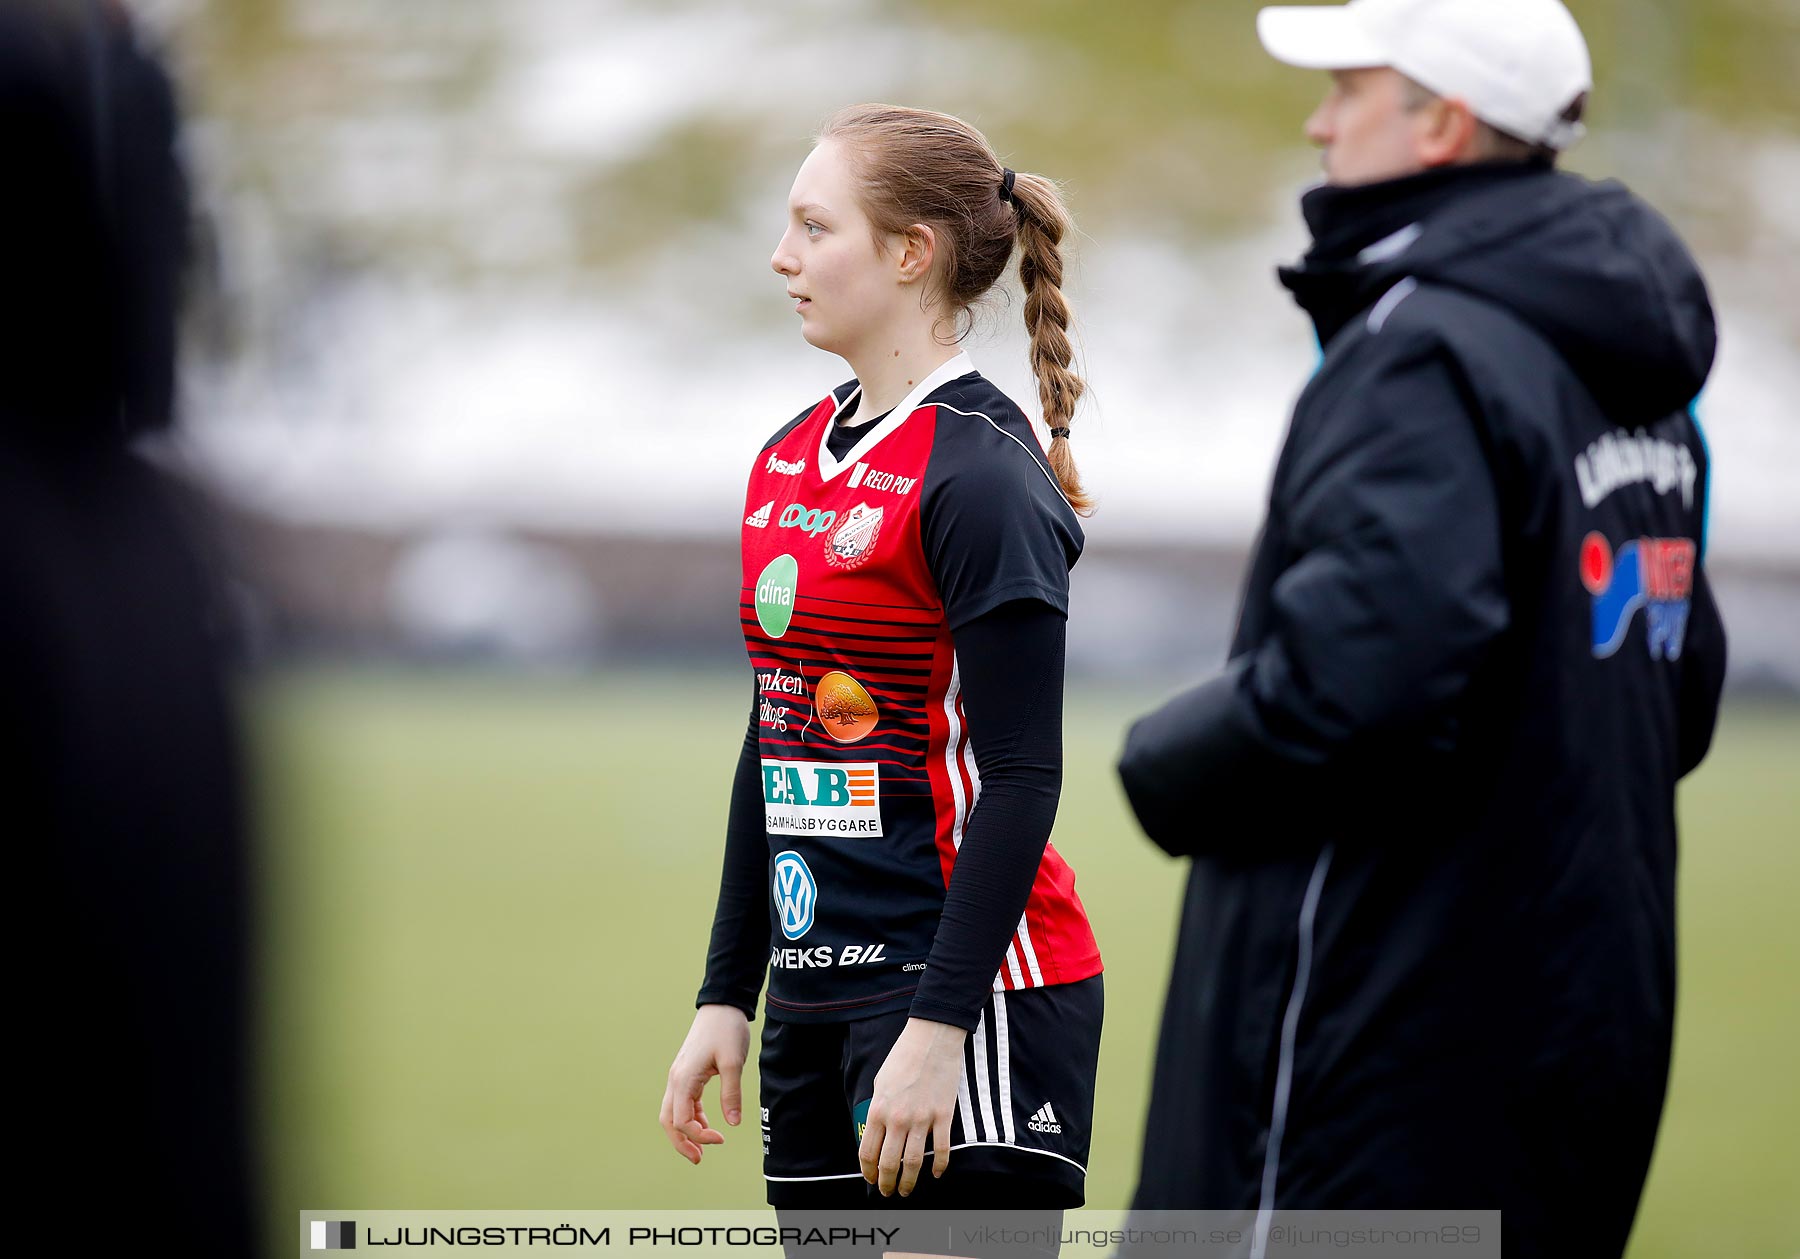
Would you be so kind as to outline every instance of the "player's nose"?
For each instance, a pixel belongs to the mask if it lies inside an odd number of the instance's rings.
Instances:
[[[798,265],[792,253],[787,247],[787,241],[785,236],[777,246],[770,259],[770,265],[776,273],[786,276],[791,276],[797,273]]]
[[[1306,120],[1303,126],[1304,135],[1312,143],[1321,147],[1327,146],[1331,141],[1333,134],[1329,118],[1329,101],[1323,101]]]

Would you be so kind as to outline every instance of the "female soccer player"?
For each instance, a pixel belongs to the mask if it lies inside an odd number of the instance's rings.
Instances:
[[[1069,571],[1083,544],[1077,513],[1088,509],[1069,449],[1069,424],[1084,383],[1072,372],[1060,242],[1071,222],[1050,180],[1004,169],[979,131],[947,114],[864,104],[831,118],[793,183],[787,228],[770,262],[786,281],[808,343],[846,359],[856,376],[779,429],[754,460],[744,507],[740,615],[755,680],[749,724],[732,792],[723,873],[698,1013],[670,1071],[660,1119],[674,1148],[693,1163],[724,1136],[710,1126],[700,1096],[718,1074],[727,1124],[741,1120],[740,1075],[765,966],[771,971],[759,1065],[767,1200],[779,1208],[842,1208],[897,1193],[919,1207],[1060,1208],[1082,1204],[1102,1010],[1101,960],[1069,867],[1048,842],[1060,790],[1064,643]],[[1052,438],[1047,454],[1020,408],[978,372],[958,346],[973,304],[998,282],[1016,248],[1039,398]]]

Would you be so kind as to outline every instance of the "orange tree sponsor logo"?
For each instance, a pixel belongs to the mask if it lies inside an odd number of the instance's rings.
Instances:
[[[844,744],[855,743],[868,736],[875,728],[879,720],[879,710],[873,698],[862,684],[849,674],[841,671],[831,671],[820,679],[816,687],[816,711],[823,730],[833,741]]]

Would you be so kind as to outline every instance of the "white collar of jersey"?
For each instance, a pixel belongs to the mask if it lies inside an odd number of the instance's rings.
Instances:
[[[899,428],[921,404],[928,395],[942,385],[975,370],[967,351],[959,353],[929,374],[882,420],[874,425],[840,461],[830,452],[828,439],[838,415],[861,394],[861,384],[835,406],[830,420],[821,428],[817,465],[822,482],[829,482],[845,469],[859,461],[888,435]]]

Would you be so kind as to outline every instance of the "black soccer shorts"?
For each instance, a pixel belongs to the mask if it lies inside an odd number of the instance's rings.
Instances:
[[[930,1176],[931,1144],[916,1188],[908,1199],[884,1198],[862,1176],[858,1155],[875,1077],[910,1016],[904,1010],[848,1022],[796,1023],[765,1019],[759,1059],[764,1167],[768,1203],[779,1208],[833,1210],[877,1204],[941,1210],[961,1207],[974,1198],[990,1209],[1072,1208],[1083,1205],[1103,1007],[1102,974],[1074,983],[992,993],[965,1045],[963,1075],[952,1125],[950,1166],[940,1182]]]

